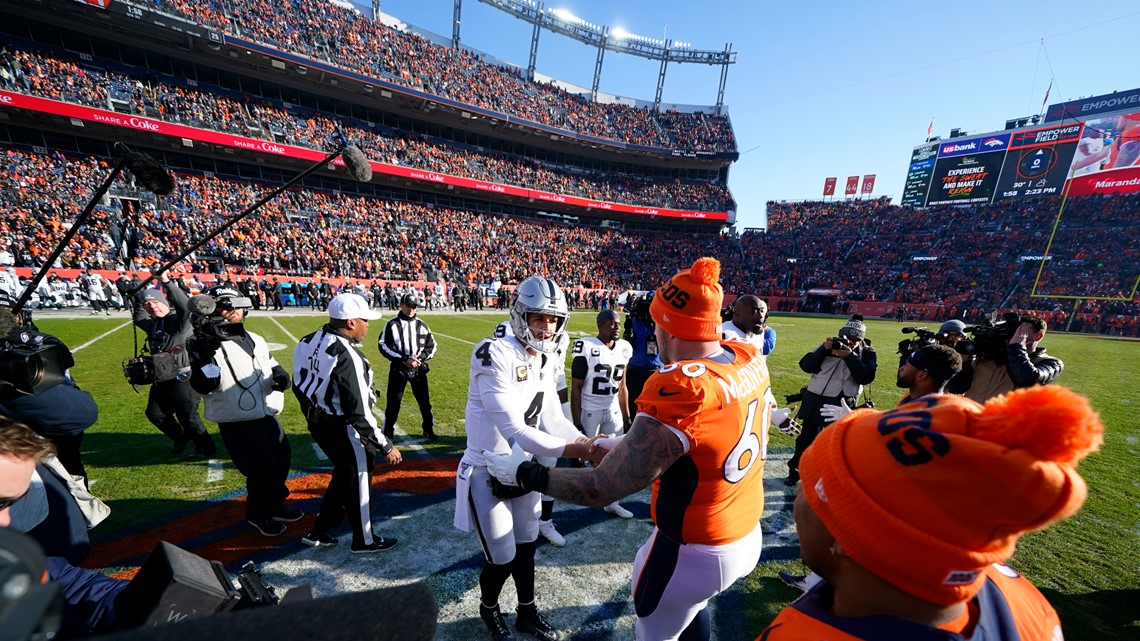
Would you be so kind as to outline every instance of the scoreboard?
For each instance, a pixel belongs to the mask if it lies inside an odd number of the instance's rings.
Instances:
[[[1005,133],[957,140],[940,143],[937,154],[937,160],[927,194],[926,205],[987,203],[991,202],[1012,134]]]
[[[901,202],[903,206],[922,207],[925,203],[925,198],[928,191],[936,160],[938,144],[930,144],[917,147],[913,151]]]
[[[1061,195],[1084,126],[1081,122],[1016,132],[1012,136],[1008,152],[1002,167],[994,200],[1033,196],[1048,196]]]

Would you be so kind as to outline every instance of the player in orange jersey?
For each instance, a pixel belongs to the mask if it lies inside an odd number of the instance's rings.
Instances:
[[[520,451],[508,456],[484,452],[489,468],[501,482],[543,492],[559,499],[590,506],[604,506],[653,484],[651,514],[656,528],[635,558],[632,584],[637,640],[710,639],[709,600],[755,568],[763,546],[758,522],[763,508],[762,476],[772,413],[776,407],[765,362],[754,345],[738,341],[721,341],[719,312],[724,292],[718,282],[721,265],[715,259],[702,258],[658,289],[649,310],[656,324],[656,337],[665,366],[649,377],[638,400],[639,412],[627,436],[599,440],[599,445],[614,448],[594,469],[549,469],[527,460]],[[783,422],[787,412],[782,409],[777,422]]]
[[[960,396],[932,394],[916,398],[889,412],[857,410],[821,433],[804,455],[794,511],[804,562],[825,579],[783,610],[758,638],[764,641],[795,641],[876,639],[1006,641],[1051,641],[1063,638],[1058,615],[1035,587],[1003,563],[1012,556],[1019,536],[1073,515],[1085,501],[1087,489],[1075,466],[1102,443],[1103,427],[1085,398],[1058,386],[1036,386],[990,399],[984,406]]]

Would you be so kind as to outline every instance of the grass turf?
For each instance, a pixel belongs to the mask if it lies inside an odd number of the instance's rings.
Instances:
[[[1011,564],[1039,586],[1060,612],[1068,639],[1138,638],[1140,629],[1135,607],[1140,597],[1140,484],[1135,477],[1140,459],[1140,426],[1128,419],[1140,408],[1140,379],[1133,364],[1140,359],[1140,342],[1050,333],[1043,344],[1067,365],[1059,382],[1089,397],[1107,427],[1103,450],[1086,460],[1079,468],[1091,487],[1087,503],[1078,515],[1043,532],[1025,535]],[[147,389],[132,390],[121,374],[121,361],[132,352],[132,337],[124,315],[92,318],[66,318],[43,314],[37,321],[42,329],[57,335],[76,351],[75,379],[97,399],[101,420],[86,433],[83,450],[95,494],[112,504],[112,516],[92,533],[96,543],[109,545],[128,532],[244,488],[244,479],[228,464],[220,481],[206,483],[206,463],[189,463],[168,453],[170,444],[143,416]],[[430,376],[439,443],[423,445],[431,454],[456,455],[464,446],[463,416],[469,354],[474,343],[488,335],[505,314],[444,314],[424,313],[440,345]],[[777,397],[797,391],[809,378],[797,366],[800,357],[843,325],[839,318],[773,317],[780,341],[768,361]],[[794,596],[775,579],[777,570],[803,571],[792,550],[766,551],[764,560],[746,580],[744,611],[748,628],[757,632]],[[869,392],[879,408],[893,407],[902,392],[893,386],[899,325],[889,321],[870,321],[868,335],[879,350],[880,371]],[[323,319],[316,315],[271,315],[261,312],[250,317],[248,327],[282,347],[274,355],[289,370],[294,339],[318,328]],[[293,398],[288,393],[281,421],[293,447],[293,469],[308,470],[321,465]],[[376,321],[363,347],[376,368],[375,385],[382,403],[387,368],[374,343],[384,321]],[[419,435],[420,418],[414,400],[406,393],[399,423],[410,435]],[[573,336],[594,334],[593,313],[573,313],[569,329]],[[792,440],[773,430],[770,448],[791,448]]]

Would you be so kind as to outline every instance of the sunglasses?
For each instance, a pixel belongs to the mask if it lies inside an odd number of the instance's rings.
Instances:
[[[22,495],[12,498],[0,498],[0,511],[8,508],[23,498],[27,495],[27,490]]]

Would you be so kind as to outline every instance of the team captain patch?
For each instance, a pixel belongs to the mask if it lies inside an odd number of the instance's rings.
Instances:
[[[600,356],[601,353],[600,348],[593,348],[591,351],[591,356]]]
[[[516,366],[516,377],[518,382],[524,381],[528,379],[528,367],[524,366]]]

